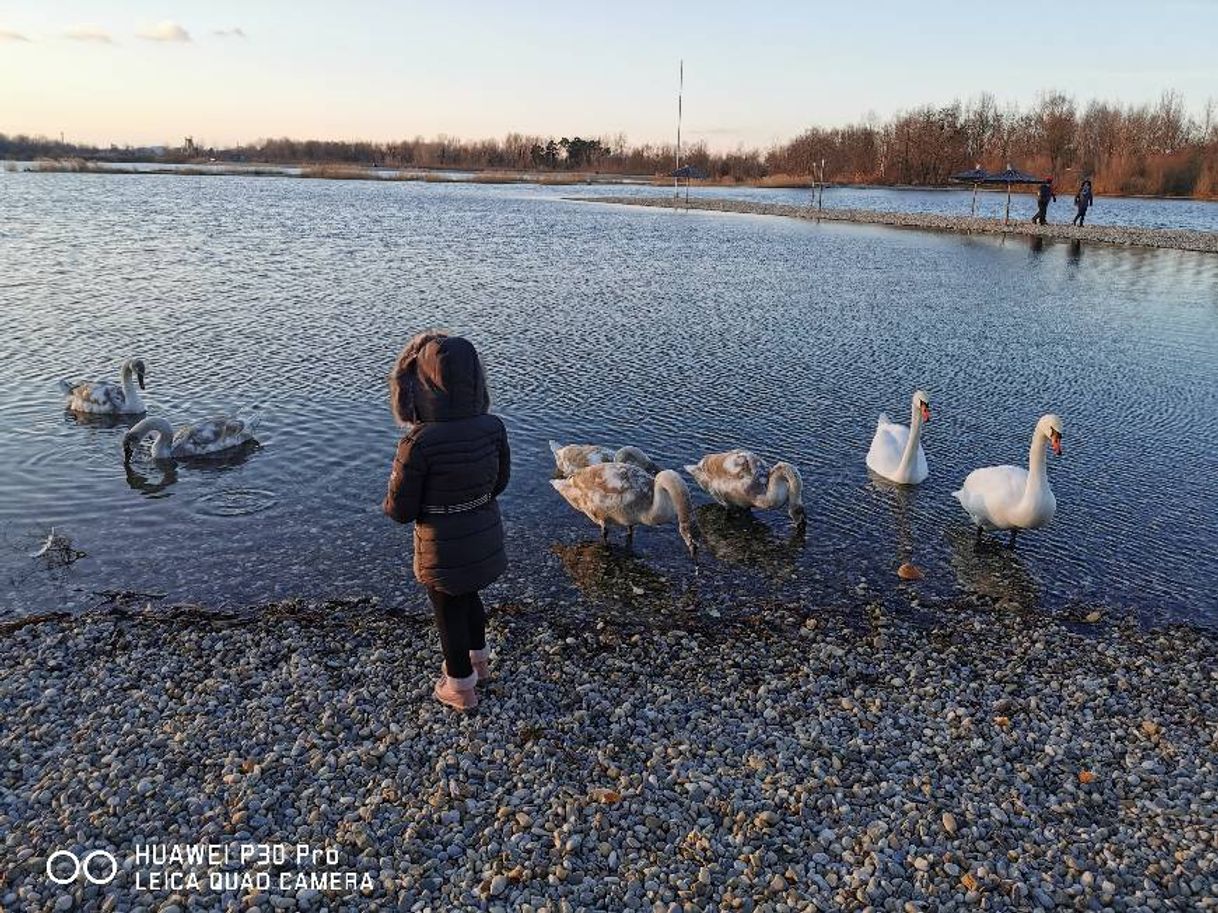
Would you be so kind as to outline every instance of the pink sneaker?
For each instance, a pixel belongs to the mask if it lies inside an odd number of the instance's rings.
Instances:
[[[477,672],[462,678],[453,678],[447,674],[446,663],[442,668],[442,673],[434,688],[434,695],[439,701],[448,706],[459,711],[471,710],[477,706],[478,700],[475,690],[477,679]]]
[[[484,648],[479,650],[470,650],[470,656],[471,662],[479,685],[490,680],[489,659],[489,648]]]

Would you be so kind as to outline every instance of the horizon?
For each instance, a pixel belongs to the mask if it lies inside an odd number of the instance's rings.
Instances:
[[[39,135],[95,146],[177,146],[186,135],[205,147],[229,147],[277,137],[378,142],[440,136],[474,140],[515,133],[540,136],[625,137],[630,144],[671,144],[675,138],[679,60],[685,63],[683,138],[715,152],[773,147],[807,130],[889,118],[903,111],[991,94],[1000,106],[1030,107],[1043,93],[1059,91],[1082,103],[1095,99],[1129,105],[1153,103],[1166,91],[1178,91],[1194,117],[1218,87],[1218,66],[1206,48],[1218,27],[1218,7],[1193,0],[1165,0],[1155,20],[1172,22],[1171,43],[1162,40],[1167,28],[1147,27],[1132,1],[1080,4],[1066,16],[1048,2],[1026,4],[1028,27],[1000,31],[959,14],[965,5],[938,1],[912,18],[895,2],[878,2],[867,14],[776,3],[763,13],[748,13],[728,4],[658,10],[629,0],[608,11],[505,10],[488,4],[447,13],[424,5],[401,7],[371,2],[341,12],[328,5],[275,2],[250,7],[228,0],[183,10],[144,0],[95,5],[74,0],[49,7],[28,2],[0,7],[0,80],[15,89],[0,115],[0,133]],[[911,39],[912,26],[934,24]]]

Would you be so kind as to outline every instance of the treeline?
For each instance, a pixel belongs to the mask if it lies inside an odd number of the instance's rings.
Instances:
[[[796,183],[809,181],[824,161],[824,177],[831,182],[941,186],[953,172],[977,165],[997,171],[1009,163],[1037,174],[1054,174],[1066,188],[1090,175],[1097,193],[1218,196],[1218,113],[1212,99],[1198,116],[1190,116],[1179,93],[1166,92],[1157,103],[1132,107],[1094,100],[1081,107],[1061,93],[1046,93],[1032,108],[1000,107],[990,95],[938,107],[926,106],[880,121],[875,118],[841,128],[811,128],[791,141],[768,150],[709,151],[701,142],[682,148],[681,164],[692,164],[717,181]],[[208,160],[311,165],[342,164],[409,169],[439,168],[506,171],[571,171],[664,176],[675,166],[676,150],[673,144],[629,145],[624,137],[549,137],[512,133],[501,139],[471,141],[443,136],[379,143],[278,138],[235,147],[211,148],[187,138],[179,148],[90,147],[30,136],[0,136],[0,159],[77,158],[113,161],[195,162]]]
[[[765,158],[771,173],[809,174],[823,158],[829,180],[866,183],[923,185],[943,183],[951,173],[977,165],[997,171],[1010,164],[1038,175],[1053,175],[1069,186],[1089,175],[1097,193],[1218,196],[1218,110],[1211,99],[1197,118],[1190,116],[1179,93],[1166,92],[1156,104],[1129,107],[1095,100],[1080,109],[1071,98],[1059,93],[1044,94],[1033,108],[999,107],[989,95],[940,107],[925,107],[901,114],[884,123],[869,122],[836,129],[812,128],[788,144],[770,151]]]

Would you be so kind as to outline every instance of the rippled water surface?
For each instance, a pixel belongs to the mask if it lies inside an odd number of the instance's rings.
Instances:
[[[512,434],[515,478],[503,501],[514,568],[496,594],[630,603],[639,593],[719,612],[772,594],[832,606],[850,600],[978,593],[1045,610],[1105,603],[1143,616],[1218,622],[1211,578],[1218,554],[1218,257],[1146,251],[567,202],[571,189],[245,178],[0,173],[0,589],[0,615],[94,605],[105,590],[136,589],[219,606],[285,597],[377,596],[395,605],[420,601],[408,578],[409,534],[378,511],[397,435],[386,408],[384,376],[400,345],[418,328],[443,327],[470,336],[485,354],[496,404]],[[671,467],[740,445],[802,468],[810,519],[806,538],[792,538],[785,513],[733,521],[696,492],[707,547],[696,576],[672,528],[640,530],[633,554],[601,548],[588,521],[573,513],[550,487],[549,439],[637,444]],[[179,423],[231,408],[263,413],[259,444],[220,462],[122,466],[122,423],[78,421],[63,411],[57,379],[112,376],[130,354],[147,360],[149,411]],[[1051,527],[1024,536],[1015,552],[975,550],[966,518],[949,494],[973,466],[1024,462],[1036,417],[1051,409],[1065,418],[1065,454],[1049,463],[1060,512]],[[879,410],[906,419],[914,386],[932,391],[935,414],[924,439],[932,477],[915,491],[891,490],[868,479],[863,461]],[[915,590],[899,588],[894,569],[910,559],[927,573]]]

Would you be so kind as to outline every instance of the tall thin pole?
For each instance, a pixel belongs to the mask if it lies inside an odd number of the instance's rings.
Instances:
[[[681,59],[679,65],[678,117],[677,126],[676,157],[676,165],[675,170],[679,171],[681,164],[681,133],[683,106],[683,59]],[[679,196],[679,177],[674,173],[674,197]]]

